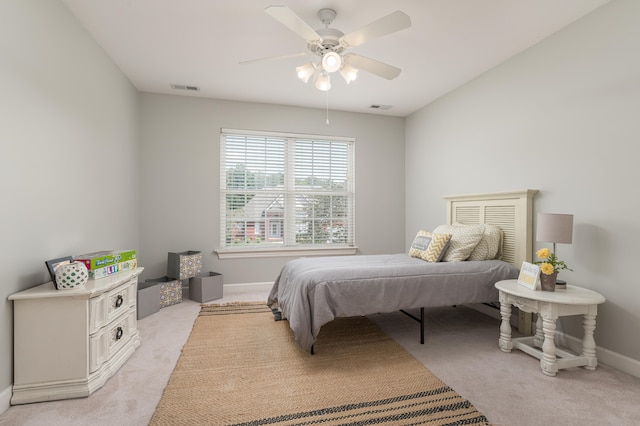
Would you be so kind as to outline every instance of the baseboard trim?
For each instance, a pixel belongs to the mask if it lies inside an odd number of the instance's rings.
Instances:
[[[4,413],[4,412],[10,408],[10,402],[12,395],[12,386],[9,386],[0,392],[0,414]]]
[[[596,355],[598,359],[598,363],[601,363],[635,377],[640,378],[640,361],[628,357],[605,348],[596,345]],[[556,344],[566,347],[577,353],[581,353],[582,349],[582,340],[573,336],[564,333],[560,331],[556,331]]]
[[[469,305],[464,305],[466,306],[477,311],[496,319],[501,320],[501,317],[500,310],[483,304],[467,304]]]
[[[234,294],[252,292],[257,292],[261,291],[268,292],[272,287],[274,283],[272,282],[258,282],[254,283],[225,284],[224,283],[223,288],[225,294]]]

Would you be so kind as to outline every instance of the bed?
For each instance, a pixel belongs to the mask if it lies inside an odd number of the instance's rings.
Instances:
[[[406,313],[421,322],[421,342],[424,342],[424,308],[470,304],[493,303],[498,302],[498,293],[494,286],[495,282],[516,277],[522,261],[530,259],[532,252],[532,204],[536,190],[519,191],[443,197],[447,204],[446,224],[484,225],[500,228],[502,236],[501,258],[489,260],[429,262],[406,254],[339,256],[295,259],[286,263],[274,283],[267,301],[276,316],[288,320],[296,341],[304,350],[313,353],[313,346],[321,327],[336,318],[399,311]],[[411,315],[406,310],[420,308],[420,318]]]

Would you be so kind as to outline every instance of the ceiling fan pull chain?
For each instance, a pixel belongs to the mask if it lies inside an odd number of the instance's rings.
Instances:
[[[326,91],[326,124],[328,127],[330,123],[329,120],[329,91]]]

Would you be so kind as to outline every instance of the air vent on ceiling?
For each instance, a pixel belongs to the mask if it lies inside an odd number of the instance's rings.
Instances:
[[[196,91],[199,91],[199,87],[198,86],[188,85],[175,84],[171,84],[171,87],[176,90]]]
[[[378,105],[374,104],[370,106],[371,109],[386,110],[384,111],[389,110],[393,107],[389,105]]]

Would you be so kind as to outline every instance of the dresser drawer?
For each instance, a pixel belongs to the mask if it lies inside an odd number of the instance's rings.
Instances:
[[[99,296],[90,299],[89,307],[90,311],[89,315],[90,319],[90,334],[94,333],[127,310],[132,306],[136,305],[137,278],[133,278],[127,282],[108,292],[104,293]]]
[[[136,325],[136,312],[134,308],[125,315],[118,318],[110,324],[91,336],[89,344],[90,348],[90,360],[89,365],[90,369],[90,373],[98,369],[104,362],[108,360],[124,346],[131,336],[137,330]]]

